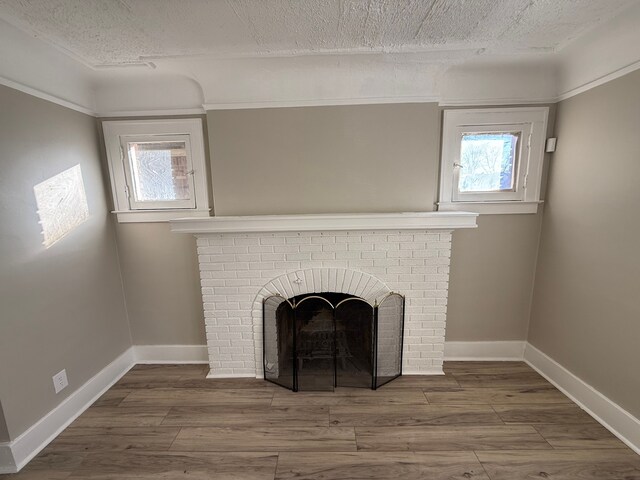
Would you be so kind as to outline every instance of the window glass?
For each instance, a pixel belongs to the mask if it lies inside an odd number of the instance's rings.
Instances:
[[[186,145],[185,141],[155,141],[151,142],[127,142],[133,187],[133,194],[136,202],[142,202],[149,201],[153,202],[160,201],[189,200],[191,196],[189,181],[189,170],[187,158]]]
[[[519,133],[469,133],[463,135],[461,143],[459,183],[458,188],[459,192],[490,192],[515,191],[515,180],[517,176],[517,152],[519,137]]]

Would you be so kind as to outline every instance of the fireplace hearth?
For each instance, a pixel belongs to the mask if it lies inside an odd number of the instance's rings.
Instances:
[[[371,303],[358,296],[336,292],[298,295],[287,299],[279,295],[268,296],[263,302],[263,351],[264,379],[294,391],[332,390],[337,387],[356,387],[376,389],[401,375],[404,321],[404,297],[396,293],[390,293]]]

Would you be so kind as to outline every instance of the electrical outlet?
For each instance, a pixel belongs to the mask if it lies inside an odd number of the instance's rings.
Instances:
[[[58,393],[68,386],[68,381],[66,371],[66,369],[63,369],[63,370],[56,374],[52,377],[54,385],[55,391],[57,393]]]

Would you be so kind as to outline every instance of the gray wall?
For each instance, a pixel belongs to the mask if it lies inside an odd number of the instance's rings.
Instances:
[[[117,237],[122,275],[126,293],[127,309],[130,321],[132,338],[135,345],[153,344],[200,345],[207,343],[204,332],[204,318],[195,239],[192,235],[172,234],[168,223],[123,223],[117,225]]]
[[[214,111],[207,112],[216,214],[225,215],[347,212],[432,211],[437,198],[440,151],[441,109],[435,104],[377,105]],[[482,215],[477,230],[456,232],[454,238],[447,340],[465,341],[526,339],[540,225],[540,215]],[[553,108],[549,115],[552,126]]]
[[[5,87],[0,86],[0,263],[0,304],[3,310],[0,325],[0,395],[10,438],[15,438],[129,347],[130,340],[118,264],[114,230],[107,208],[99,154],[96,122],[93,118]],[[77,164],[81,165],[90,216],[88,220],[48,249],[44,248],[33,186]],[[69,387],[57,396],[54,392],[51,376],[64,368],[68,371]]]
[[[381,105],[316,107],[213,111],[207,113],[212,166],[215,209],[217,215],[360,212],[391,212],[433,210],[437,192],[437,178],[440,135],[440,113],[437,104],[395,104]]]
[[[640,303],[639,299],[640,277],[640,227],[638,223],[640,200],[640,70],[561,102],[558,109],[557,124],[558,147],[551,166],[547,205],[545,209],[529,336],[532,344],[634,415],[640,417],[640,377],[636,374],[640,361]]]
[[[526,339],[540,230],[541,214],[533,215],[481,215],[478,219],[478,228],[474,230],[463,230],[455,232],[453,236],[449,299],[446,337],[447,341],[505,341]]]

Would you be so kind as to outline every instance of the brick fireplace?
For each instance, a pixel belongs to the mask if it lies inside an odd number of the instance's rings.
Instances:
[[[476,228],[476,214],[465,212],[422,212],[391,214],[310,215],[219,217],[172,220],[171,225],[174,232],[195,234],[197,244],[210,370],[209,377],[263,377],[262,301],[267,297],[276,294],[286,298],[312,293],[335,292],[357,296],[373,304],[391,292],[398,292],[406,298],[404,327],[403,374],[442,374],[452,232],[460,228]]]

